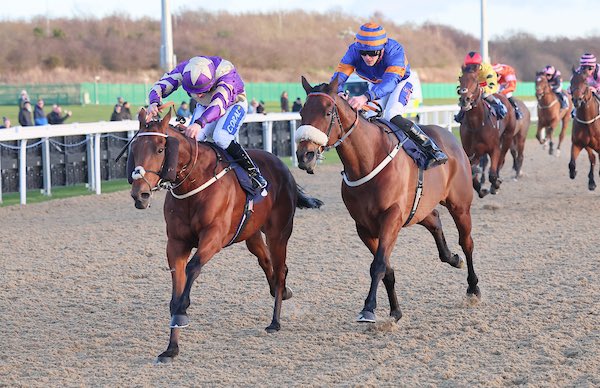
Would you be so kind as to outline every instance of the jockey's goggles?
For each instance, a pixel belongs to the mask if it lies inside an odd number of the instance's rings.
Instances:
[[[594,66],[589,66],[590,65],[586,66],[582,66],[582,69],[585,70],[593,70],[594,68]]]
[[[380,55],[381,54],[381,50],[360,50],[360,55],[363,56],[376,57]]]

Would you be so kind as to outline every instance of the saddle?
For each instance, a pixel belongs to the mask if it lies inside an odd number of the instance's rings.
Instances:
[[[415,162],[420,169],[424,169],[427,164],[428,157],[415,143],[407,134],[391,122],[382,118],[372,118],[371,121],[377,123],[379,127],[384,131],[387,127],[396,137],[402,146],[405,151]]]
[[[241,187],[246,193],[249,200],[253,200],[254,203],[258,203],[265,198],[261,194],[262,189],[256,188],[254,186],[251,178],[246,170],[239,165],[227,151],[212,142],[202,142],[202,143],[211,147],[216,153],[219,159],[228,163],[234,172]]]

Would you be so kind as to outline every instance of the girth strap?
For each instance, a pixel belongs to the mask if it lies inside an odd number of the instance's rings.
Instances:
[[[253,208],[254,202],[250,195],[246,192],[246,201],[244,211],[241,219],[237,229],[233,237],[224,247],[232,245],[241,233],[249,220],[251,213],[253,213]]]
[[[419,168],[418,175],[418,181],[412,208],[408,218],[404,224],[403,226],[404,226],[408,225],[414,216],[418,207],[418,205],[422,196],[423,186],[423,182],[424,170],[421,168]]]

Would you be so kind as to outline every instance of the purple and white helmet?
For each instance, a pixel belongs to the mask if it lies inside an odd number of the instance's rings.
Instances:
[[[551,76],[555,74],[556,73],[556,69],[552,66],[551,65],[547,65],[544,69],[544,73],[547,75]]]
[[[596,58],[593,54],[587,53],[586,53],[582,55],[580,59],[580,66],[590,66],[595,67],[596,65]]]
[[[199,94],[208,92],[213,87],[215,79],[215,71],[216,69],[214,63],[208,58],[199,56],[191,58],[185,66],[182,72],[182,86],[185,91],[189,93]]]

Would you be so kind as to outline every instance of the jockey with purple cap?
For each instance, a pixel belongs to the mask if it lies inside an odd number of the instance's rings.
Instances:
[[[411,94],[413,85],[410,81],[410,68],[402,45],[392,39],[388,39],[385,29],[376,23],[366,23],[360,27],[354,43],[350,45],[346,53],[341,60],[331,80],[338,78],[338,93],[342,93],[344,85],[350,75],[355,72],[362,78],[370,82],[369,89],[363,95],[352,97],[348,100],[353,109],[360,110],[370,101],[378,100],[384,108],[383,118],[389,120],[407,134],[424,152],[428,158],[427,168],[436,166],[447,162],[447,157],[437,146],[416,124],[402,116]]]
[[[163,99],[181,86],[197,103],[190,124],[184,132],[187,136],[204,142],[211,134],[215,143],[225,150],[247,171],[256,187],[264,189],[268,184],[253,161],[240,144],[235,141],[235,136],[243,122],[247,111],[248,105],[243,82],[232,63],[217,56],[196,56],[179,64],[154,84],[149,93],[149,103],[146,120],[150,120],[159,113],[158,107]]]
[[[576,71],[587,77],[586,81],[588,85],[592,88],[592,90],[596,95],[600,90],[600,83],[599,66],[594,55],[589,53],[586,53],[581,56],[580,61],[580,67]]]
[[[559,98],[561,109],[564,109],[568,107],[568,100],[566,95],[562,89],[562,79],[561,72],[553,66],[547,65],[543,71],[549,85],[552,90]]]

